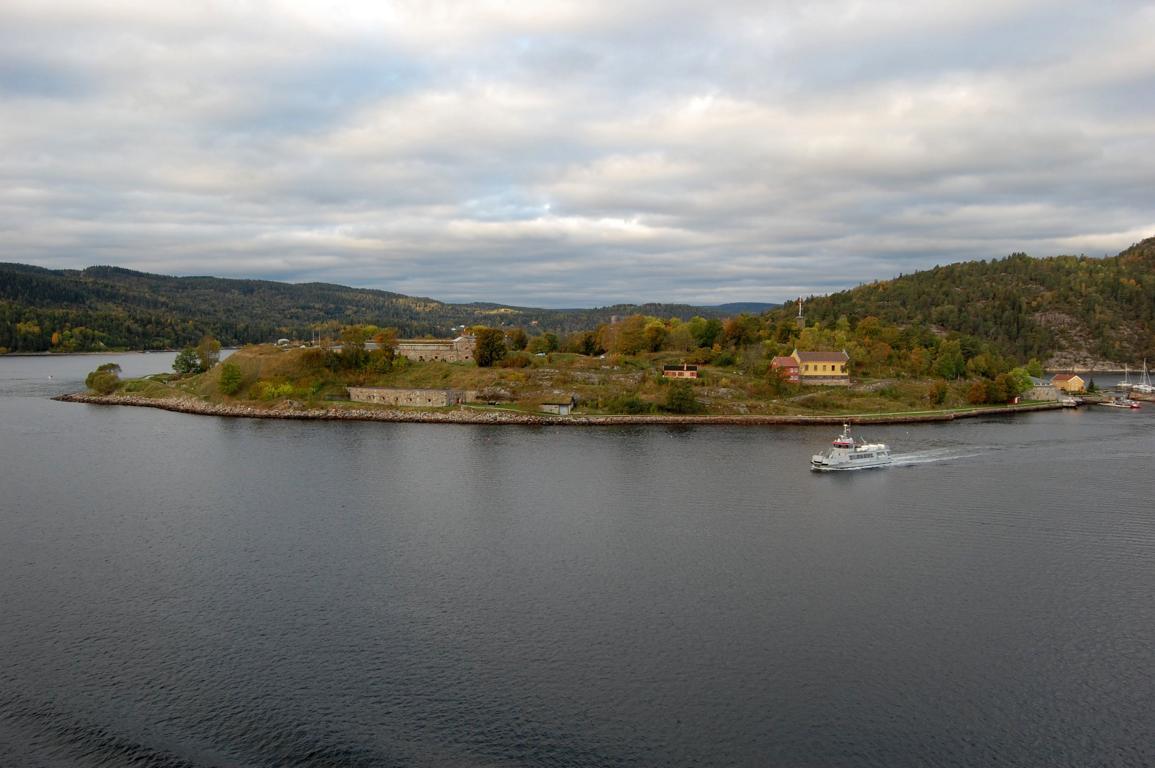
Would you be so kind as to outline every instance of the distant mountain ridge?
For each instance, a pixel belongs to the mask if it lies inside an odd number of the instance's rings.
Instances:
[[[267,341],[281,337],[309,338],[314,327],[363,323],[397,328],[403,336],[448,336],[454,327],[465,325],[517,326],[560,332],[590,329],[617,316],[640,314],[687,319],[693,316],[723,317],[733,313],[732,307],[769,308],[772,304],[749,304],[702,307],[680,304],[624,304],[592,309],[542,309],[483,302],[455,304],[380,290],[355,288],[325,283],[288,284],[274,281],[209,277],[171,277],[109,266],[95,266],[80,270],[54,270],[26,264],[0,263],[0,348],[16,351],[116,348],[161,349],[193,344],[207,332],[228,345]]]
[[[1149,238],[1111,257],[1061,256],[1034,258],[1020,252],[1001,259],[947,265],[804,301],[807,320],[834,324],[843,315],[853,322],[869,315],[902,326],[924,323],[941,332],[958,332],[991,341],[1005,353],[1023,360],[1036,356],[1049,367],[1103,369],[1155,359],[1155,238]]]
[[[481,324],[563,332],[591,330],[615,317],[642,314],[666,318],[723,317],[772,311],[781,321],[795,308],[755,303],[732,303],[712,307],[675,304],[626,304],[590,309],[538,309],[490,303],[453,304],[422,297],[322,283],[295,284],[209,277],[168,277],[113,267],[93,267],[83,270],[53,270],[24,264],[0,264],[0,347],[18,351],[112,348],[171,348],[194,343],[206,332],[231,345],[288,337],[308,338],[314,327],[361,323],[395,327],[405,336],[447,336],[455,326]],[[1061,256],[1034,258],[1020,252],[1001,259],[947,265],[805,301],[807,321],[833,325],[843,316],[854,322],[870,315],[899,326],[925,325],[939,333],[957,333],[988,340],[1005,354],[1024,360],[1035,356],[1053,368],[1107,368],[1155,360],[1155,239],[1151,237],[1111,257]]]

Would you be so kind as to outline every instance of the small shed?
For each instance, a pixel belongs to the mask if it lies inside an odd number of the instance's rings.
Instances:
[[[698,379],[698,366],[693,364],[674,364],[663,366],[663,377],[668,378],[681,378]]]
[[[576,398],[572,395],[549,398],[540,402],[538,407],[540,411],[555,415],[567,416],[571,414],[572,410],[576,403]]]

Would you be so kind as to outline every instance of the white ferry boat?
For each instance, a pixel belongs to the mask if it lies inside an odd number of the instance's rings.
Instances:
[[[812,455],[811,466],[812,470],[821,471],[838,471],[863,469],[889,465],[892,461],[889,447],[883,443],[867,443],[855,440],[851,437],[849,424],[844,424],[843,432],[832,443],[832,447],[824,454]]]

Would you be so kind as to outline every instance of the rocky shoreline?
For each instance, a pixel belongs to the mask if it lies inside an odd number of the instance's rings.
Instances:
[[[725,415],[721,416],[669,415],[586,415],[554,416],[468,408],[432,411],[365,408],[311,408],[285,403],[265,408],[236,404],[213,403],[192,398],[155,399],[129,395],[102,395],[75,393],[54,397],[57,401],[105,405],[146,407],[191,414],[238,418],[312,420],[327,421],[371,421],[417,423],[539,426],[548,425],[583,426],[650,425],[824,425],[848,423],[857,424],[893,424],[952,421],[956,419],[1056,409],[1063,407],[1057,403],[1041,403],[970,409],[966,411],[944,411],[879,414],[792,416]]]

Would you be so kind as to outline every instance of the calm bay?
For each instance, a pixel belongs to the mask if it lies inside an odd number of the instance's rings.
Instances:
[[[1155,403],[1135,412],[1091,408],[934,424],[863,427],[863,436],[890,443],[900,459],[889,469],[829,475],[808,472],[808,462],[838,431],[827,427],[513,427],[246,420],[54,402],[48,397],[81,388],[85,373],[112,359],[130,376],[168,369],[173,355],[0,357],[0,765],[64,766],[1144,766],[1155,759]]]

